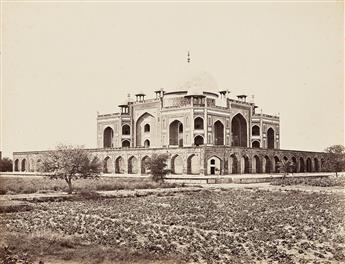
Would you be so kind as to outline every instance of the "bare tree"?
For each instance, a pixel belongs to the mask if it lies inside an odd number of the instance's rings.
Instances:
[[[68,193],[71,194],[73,190],[72,181],[73,180],[99,177],[100,173],[102,169],[102,165],[100,161],[97,157],[91,157],[90,153],[81,146],[73,147],[74,146],[59,145],[55,150],[49,151],[43,155],[42,161],[40,164],[39,170],[43,172],[47,172],[51,179],[64,179],[68,185]]]
[[[283,160],[278,163],[278,168],[279,172],[283,173],[283,177],[286,177],[292,170],[293,172],[293,167],[294,167],[293,163],[287,160]]]

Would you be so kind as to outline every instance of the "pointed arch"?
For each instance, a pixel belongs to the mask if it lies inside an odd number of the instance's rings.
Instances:
[[[150,140],[146,139],[144,142],[144,146],[145,148],[149,148],[150,146]]]
[[[201,135],[197,135],[194,139],[194,145],[199,146],[204,144],[204,139]]]
[[[108,127],[105,128],[103,132],[103,147],[105,148],[109,148],[113,147],[113,140],[114,132],[112,128],[108,126]]]
[[[215,156],[213,156],[209,158],[207,162],[207,174],[211,175],[222,174],[222,161],[219,157]]]
[[[144,132],[150,132],[150,124],[145,124],[144,128]]]
[[[141,160],[141,174],[149,174],[150,172],[150,171],[147,166],[147,163],[151,160],[149,156],[144,156]]]
[[[326,162],[324,158],[321,158],[320,171],[325,171],[325,166]]]
[[[130,130],[131,130],[129,125],[128,124],[124,124],[122,127],[122,135],[130,135]]]
[[[169,124],[169,145],[182,147],[183,145],[183,124],[179,120],[175,120]]]
[[[14,163],[14,171],[19,171],[19,159],[16,159]]]
[[[314,171],[316,172],[320,172],[320,166],[318,158],[315,157],[314,160]]]
[[[187,174],[193,174],[195,175],[200,173],[200,160],[198,156],[194,154],[191,154],[187,159]]]
[[[124,172],[124,161],[123,157],[120,156],[116,158],[115,163],[115,173],[118,174],[123,174]]]
[[[40,171],[38,170],[42,169],[41,167],[42,163],[42,160],[40,158],[36,160],[35,165],[35,171]]]
[[[266,155],[263,160],[263,168],[265,173],[271,173],[272,169],[272,163],[270,158]]]
[[[125,148],[129,148],[130,146],[130,141],[128,140],[123,140],[122,143],[122,147]]]
[[[171,159],[171,170],[173,174],[183,174],[183,161],[182,157],[178,155],[174,155]]]
[[[241,174],[248,174],[249,172],[249,158],[245,155],[241,157]]]
[[[306,168],[307,172],[312,172],[312,161],[310,157],[308,157],[306,161],[306,166],[307,164]]]
[[[254,155],[252,163],[252,173],[261,173],[262,164],[261,163],[260,158],[256,155]]]
[[[112,171],[112,161],[110,157],[108,155],[103,161],[103,173],[111,173]]]
[[[214,123],[214,145],[224,145],[224,126],[222,122],[218,120]]]
[[[248,147],[247,146],[247,122],[245,118],[244,118],[242,114],[238,113],[232,119],[231,123],[232,141],[232,146]]]
[[[21,162],[21,171],[23,172],[27,171],[27,160],[24,158]]]
[[[233,174],[237,174],[238,172],[238,160],[235,154],[233,154],[230,156],[229,163],[229,173]]]
[[[260,148],[260,142],[256,140],[252,142],[252,148]]]
[[[194,120],[194,128],[195,130],[204,129],[204,122],[203,118],[199,117],[196,117]]]
[[[128,160],[128,173],[131,174],[137,174],[138,172],[138,160],[135,156],[131,156]]]
[[[273,129],[273,128],[270,127],[267,131],[267,147],[268,149],[272,149],[276,148],[274,147],[275,145],[274,143],[275,133]]]
[[[279,173],[280,165],[280,160],[278,156],[274,156],[274,171],[275,173]]]
[[[258,125],[254,125],[252,128],[252,135],[255,136],[259,136],[260,134],[260,127]]]
[[[298,169],[298,165],[296,157],[293,156],[291,159],[292,165],[292,171],[293,173],[297,173]]]
[[[300,167],[299,172],[305,172],[305,163],[303,157],[300,157],[299,162],[299,166],[300,164],[299,169]]]

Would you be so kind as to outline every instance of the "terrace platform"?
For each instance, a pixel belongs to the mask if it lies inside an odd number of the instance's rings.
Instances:
[[[283,174],[235,174],[231,175],[214,175],[210,176],[210,175],[205,176],[195,175],[170,175],[166,177],[169,182],[186,183],[210,184],[229,183],[244,183],[242,184],[251,183],[256,183],[269,182],[275,179],[283,178],[284,176]],[[321,173],[320,172],[316,173],[295,173],[286,175],[287,178],[317,178],[328,177],[334,175],[334,173],[325,172]]]
[[[275,179],[283,178],[285,176],[279,172],[274,174],[243,174],[221,175],[203,175],[205,176],[197,175],[180,175],[172,174],[165,177],[168,182],[184,183],[193,184],[208,184],[231,183],[241,183],[245,184],[252,183],[258,183],[269,182]],[[318,178],[334,176],[336,174],[332,172],[317,172],[313,173],[291,173],[286,176],[288,178]],[[127,178],[130,179],[147,179],[151,177],[148,175],[124,174],[102,174],[101,177],[109,177],[123,179]],[[0,176],[13,177],[41,177],[45,175],[45,174],[34,172],[15,172],[11,173],[0,173]]]

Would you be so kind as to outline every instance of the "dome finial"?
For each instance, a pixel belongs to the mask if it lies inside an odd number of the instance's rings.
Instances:
[[[187,59],[187,63],[190,63],[191,59],[190,56],[190,52],[188,50]]]

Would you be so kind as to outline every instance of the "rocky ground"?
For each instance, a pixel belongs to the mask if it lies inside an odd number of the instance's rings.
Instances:
[[[238,189],[215,189],[196,192],[172,193],[168,196],[159,194],[137,197],[75,201],[32,203],[33,210],[29,211],[0,214],[0,225],[4,235],[1,243],[9,252],[2,251],[2,258],[16,252],[16,246],[8,240],[12,234],[19,234],[22,240],[38,235],[44,241],[44,234],[69,239],[66,247],[77,251],[78,247],[95,246],[113,250],[112,260],[123,261],[127,258],[144,256],[152,260],[172,260],[176,262],[218,263],[345,263],[344,246],[344,195],[329,193],[313,193],[298,191],[278,191]],[[51,259],[43,244],[37,245],[42,249],[25,253],[31,256],[28,260]],[[81,262],[94,262],[87,254]],[[61,244],[54,252],[62,250]],[[103,257],[100,262],[106,262],[107,258]],[[71,260],[62,257],[64,261]],[[55,258],[62,256],[57,254]]]

